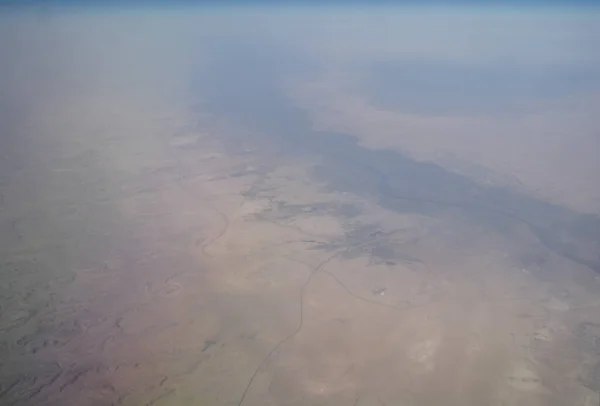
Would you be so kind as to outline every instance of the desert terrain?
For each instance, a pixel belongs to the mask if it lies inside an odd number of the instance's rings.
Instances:
[[[0,405],[322,405],[343,406],[516,405],[599,405],[600,399],[600,229],[597,176],[575,165],[561,177],[535,178],[552,164],[542,159],[506,180],[518,158],[498,150],[516,148],[517,137],[481,145],[462,138],[441,142],[446,119],[423,120],[414,130],[431,138],[392,137],[393,129],[407,129],[395,112],[375,112],[326,75],[308,78],[269,68],[272,60],[241,40],[207,55],[191,69],[188,50],[168,53],[182,65],[164,66],[162,48],[193,31],[184,17],[59,16],[34,32],[29,19],[11,25],[23,50],[14,63],[2,62],[9,79],[2,79],[0,167]],[[583,131],[581,166],[599,164],[587,155],[598,139]],[[464,169],[475,156],[491,175],[485,180]],[[47,46],[61,48],[70,65],[58,65]],[[165,36],[164,44],[142,47],[144,35]],[[100,63],[120,36],[119,57]],[[499,118],[493,117],[481,125],[468,123],[469,137]],[[106,41],[98,37],[108,25],[114,31]],[[174,22],[189,28],[169,34]],[[540,144],[538,132],[524,143]],[[568,180],[571,175],[583,183],[579,189]],[[15,45],[5,39],[3,51]]]

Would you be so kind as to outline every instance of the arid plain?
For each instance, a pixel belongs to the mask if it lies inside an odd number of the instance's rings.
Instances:
[[[533,175],[514,190],[506,182],[486,183],[450,169],[432,159],[441,148],[456,154],[456,148],[438,143],[429,150],[408,135],[409,144],[382,147],[384,138],[366,139],[371,121],[350,109],[331,113],[321,105],[337,103],[322,94],[319,80],[285,82],[276,89],[287,98],[285,106],[264,82],[269,74],[246,73],[220,80],[210,67],[198,67],[197,99],[190,101],[187,82],[156,68],[142,77],[119,61],[100,71],[83,62],[89,44],[105,49],[93,36],[66,41],[64,35],[91,30],[83,20],[63,28],[63,19],[19,40],[43,48],[49,33],[76,62],[67,76],[44,57],[19,58],[53,72],[37,82],[32,72],[15,71],[4,86],[0,170],[0,404],[12,405],[391,405],[405,406],[454,405],[598,405],[600,398],[600,297],[598,216],[576,208],[595,207],[596,190],[566,201],[573,184],[555,182],[547,194]],[[501,178],[512,169],[498,160],[489,170]],[[343,133],[344,125],[361,130],[357,140]],[[107,17],[93,18],[97,30],[105,30]],[[221,63],[240,65],[226,57],[212,67],[222,72]],[[415,145],[410,158],[400,154],[407,145]],[[135,37],[123,46],[138,50]],[[117,28],[130,29],[129,16]],[[530,192],[534,183],[542,192]]]

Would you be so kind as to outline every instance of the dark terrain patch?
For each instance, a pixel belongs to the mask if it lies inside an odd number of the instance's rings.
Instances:
[[[600,272],[600,218],[594,215],[584,214],[503,188],[485,186],[461,175],[448,171],[433,163],[415,161],[395,151],[369,149],[359,146],[354,138],[343,134],[315,130],[308,113],[297,107],[286,97],[282,87],[283,80],[301,72],[312,72],[312,67],[305,67],[299,58],[291,58],[287,52],[276,48],[259,49],[250,42],[229,41],[224,42],[214,56],[212,74],[209,81],[198,78],[196,90],[204,101],[203,108],[245,127],[253,129],[252,141],[283,154],[311,156],[323,164],[314,173],[321,179],[327,181],[332,190],[352,193],[372,199],[390,210],[440,217],[450,211],[461,210],[463,216],[498,232],[511,234],[516,225],[526,225],[546,247],[561,256]]]
[[[204,352],[206,351],[214,345],[217,344],[217,341],[213,340],[205,340],[204,345],[202,349],[202,352]]]
[[[298,204],[291,204],[281,201],[275,201],[272,208],[262,212],[257,215],[257,219],[268,221],[278,221],[294,219],[300,216],[326,215],[347,218],[355,217],[363,211],[355,205],[349,204],[330,203]]]

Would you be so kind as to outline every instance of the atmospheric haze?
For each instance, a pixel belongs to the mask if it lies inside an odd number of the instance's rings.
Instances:
[[[0,16],[0,405],[255,405],[402,406],[599,405],[600,390],[600,11],[590,6],[469,7],[257,6],[90,7],[2,8]]]

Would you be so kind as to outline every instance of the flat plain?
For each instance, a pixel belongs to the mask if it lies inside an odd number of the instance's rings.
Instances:
[[[67,87],[49,97],[35,97],[13,114],[3,109],[6,136],[0,138],[0,403],[8,405],[359,405],[529,405],[598,405],[600,394],[600,289],[597,216],[572,209],[584,200],[594,205],[593,195],[571,200],[569,205],[500,183],[491,185],[449,170],[438,162],[406,156],[390,147],[386,149],[311,124],[310,85],[303,94],[296,83],[287,100],[303,95],[304,117],[288,104],[262,98],[263,108],[256,108],[242,84],[260,83],[265,94],[269,92],[262,76],[229,77],[226,97],[239,102],[224,106],[209,88],[199,93],[208,100],[192,107],[171,94],[129,88],[114,79],[93,86]]]

